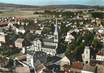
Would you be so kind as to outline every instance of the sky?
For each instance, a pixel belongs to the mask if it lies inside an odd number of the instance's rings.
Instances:
[[[104,6],[104,0],[0,0],[1,3],[9,3],[18,4],[31,5],[39,5],[37,6],[46,5],[60,5],[71,4],[75,4],[86,5],[90,5],[94,6],[92,5]]]

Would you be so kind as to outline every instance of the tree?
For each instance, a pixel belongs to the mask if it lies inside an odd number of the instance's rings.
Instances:
[[[70,58],[75,58],[73,59],[78,60],[82,61],[81,57],[82,59],[82,54],[86,45],[90,46],[94,38],[94,34],[95,36],[94,32],[91,32],[86,30],[86,31],[79,32],[77,35],[75,32],[71,34],[73,34],[75,38],[75,40],[71,41],[73,42],[67,45],[66,53],[65,51],[66,56]]]
[[[102,18],[100,19],[104,18],[104,13],[102,12],[92,12],[91,15],[92,13],[92,17],[97,18]]]

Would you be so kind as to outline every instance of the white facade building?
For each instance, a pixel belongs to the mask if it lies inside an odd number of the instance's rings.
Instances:
[[[19,48],[23,48],[23,43],[24,39],[20,38],[18,38],[15,42],[15,47]]]
[[[71,43],[74,38],[75,40],[75,37],[69,32],[67,32],[67,36],[65,37],[65,41]]]
[[[37,34],[41,35],[42,31],[43,30],[37,30],[36,29],[35,34]]]
[[[90,51],[89,47],[86,46],[84,50],[84,54],[83,52],[82,57],[84,64],[89,64],[90,62]]]
[[[58,26],[56,21],[55,28],[55,29],[53,34],[51,38],[49,38],[50,36],[46,38],[40,39],[35,39],[33,42],[32,46],[29,47],[28,51],[36,51],[34,52],[38,51],[42,51],[53,56],[57,55],[56,54],[56,50],[58,46]]]
[[[5,34],[0,34],[0,42],[5,43],[6,42],[5,38]]]
[[[31,48],[34,48],[34,51],[41,51],[42,47],[42,44],[40,40],[39,39],[35,39],[33,42],[33,44]]]
[[[21,51],[24,55],[26,52],[25,48],[23,47]]]
[[[104,61],[104,56],[100,55],[96,55],[96,60],[99,61]]]
[[[48,44],[48,42],[44,44],[45,43],[39,40],[40,39],[36,39],[33,41],[33,45],[29,47],[28,51],[34,51],[34,52],[38,51],[42,51],[46,53],[54,56],[56,54],[57,44],[58,43],[54,43],[50,42]]]
[[[98,52],[96,56],[96,60],[99,61],[104,61],[104,50],[102,50]]]
[[[56,50],[58,46],[58,28],[56,24],[55,26],[55,30],[53,35],[52,36],[54,37],[50,38],[45,38],[41,39],[37,38],[34,40],[33,39],[32,45],[27,47],[27,52],[29,52],[27,55],[27,61],[28,65],[29,65],[34,68],[34,64],[37,64],[34,62],[40,62],[38,61],[42,62],[42,64],[44,60],[45,62],[45,56],[44,57],[45,54],[41,55],[43,54],[41,54],[36,56],[36,52],[42,52],[46,53],[47,56],[47,54],[53,56],[57,55],[56,54]],[[39,61],[36,60],[37,58],[38,60],[38,56],[39,58],[40,56]],[[31,55],[31,53],[32,53],[32,54]],[[42,55],[42,58],[41,56]],[[36,58],[35,59],[35,57],[36,57]]]
[[[24,34],[26,32],[25,29],[21,28],[20,29],[16,28],[16,32],[17,34],[20,33]]]

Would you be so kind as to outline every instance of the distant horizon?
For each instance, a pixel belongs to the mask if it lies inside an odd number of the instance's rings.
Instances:
[[[104,0],[0,0],[0,3],[4,3],[13,4],[26,5],[40,6],[54,5],[83,5],[96,6],[104,6]]]
[[[41,6],[39,7],[44,6],[48,6],[61,5],[76,5],[89,6],[100,6],[98,5],[89,5],[85,4],[87,5],[83,4],[53,4],[41,5],[36,5],[26,4],[22,4],[12,3],[8,3],[0,2],[2,4],[11,4],[16,5],[20,5],[33,6]]]

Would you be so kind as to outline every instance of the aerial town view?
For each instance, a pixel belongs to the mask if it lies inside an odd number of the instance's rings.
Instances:
[[[0,73],[104,73],[104,0],[0,0]]]

